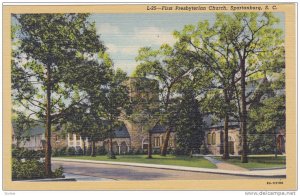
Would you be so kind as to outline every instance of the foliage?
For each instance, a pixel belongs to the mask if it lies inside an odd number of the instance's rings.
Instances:
[[[183,54],[186,58],[198,63],[197,67],[200,67],[203,72],[213,77],[213,80],[208,80],[212,89],[216,88],[212,93],[224,94],[220,96],[213,95],[212,101],[217,101],[219,107],[214,112],[221,118],[225,118],[224,122],[225,138],[227,134],[229,116],[237,118],[241,125],[242,153],[242,162],[247,162],[247,124],[250,120],[247,116],[249,105],[254,102],[259,101],[264,92],[257,93],[254,85],[250,91],[245,84],[267,76],[273,77],[278,68],[284,68],[284,54],[282,30],[274,27],[280,21],[271,13],[263,12],[265,13],[235,13],[231,14],[223,13],[217,13],[215,22],[211,25],[208,20],[204,21],[200,21],[197,25],[186,25],[181,32],[175,30],[174,34],[181,44],[184,49]],[[234,107],[230,107],[235,99]]]
[[[202,144],[200,148],[200,154],[206,155],[207,153],[208,155],[208,149],[206,145],[204,144]]]
[[[76,147],[75,150],[75,155],[83,155],[83,149],[80,147]]]
[[[147,153],[148,155],[147,159],[152,157],[152,131],[155,126],[159,124],[161,120],[159,104],[159,97],[158,91],[159,89],[157,81],[152,79],[148,79],[144,77],[139,78],[134,78],[129,80],[131,88],[133,88],[135,92],[131,99],[132,100],[130,104],[131,108],[131,114],[127,115],[127,119],[132,122],[140,128],[142,133],[147,133],[149,141],[148,149],[144,149],[143,153]]]
[[[13,148],[12,151],[12,157],[18,160],[24,159],[27,160],[37,160],[41,158],[44,158],[45,156],[44,151],[40,150],[36,151],[34,150],[30,150],[23,148]]]
[[[76,149],[73,147],[68,147],[67,150],[66,155],[67,155],[71,156],[76,154]]]
[[[21,141],[25,137],[29,134],[29,129],[35,125],[35,124],[34,120],[27,116],[22,112],[18,111],[14,111],[15,115],[16,116],[12,119],[13,123],[13,126],[14,136],[17,141],[16,147],[18,148]]]
[[[249,124],[249,149],[252,154],[273,153],[277,154],[277,145],[276,134],[278,134],[279,129],[285,129],[285,95],[276,95],[278,96],[268,97],[261,101],[261,103],[252,107],[249,112],[249,119],[250,117]]]
[[[249,153],[252,154],[270,154],[275,153],[276,141],[275,136],[274,134],[260,133],[252,131],[250,131],[248,136],[249,140]]]
[[[45,168],[44,162],[41,162],[37,160],[27,160],[23,161],[13,158],[12,161],[12,179],[15,180],[33,179],[44,178],[46,177]],[[63,174],[63,169],[64,168],[60,167],[54,171],[52,177],[55,178],[59,178],[64,177]]]
[[[12,37],[20,43],[13,49],[17,51],[13,54],[12,73],[12,95],[15,107],[19,106],[27,111],[37,119],[42,119],[42,122],[46,124],[46,129],[45,133],[46,139],[45,164],[47,176],[51,176],[51,123],[59,121],[69,114],[71,108],[84,100],[84,96],[76,100],[76,95],[75,91],[79,88],[83,91],[85,86],[91,86],[92,82],[105,81],[105,69],[106,65],[97,56],[98,53],[104,53],[105,49],[96,32],[95,24],[88,22],[88,14],[19,14],[13,16],[16,20],[17,29]],[[94,78],[90,81],[88,78]]]
[[[52,155],[54,157],[63,156],[67,155],[67,147],[64,147],[60,149],[54,149]]]
[[[174,114],[172,107],[171,107],[175,93],[176,93],[175,88],[180,85],[182,79],[189,76],[190,73],[193,68],[193,63],[189,63],[187,59],[180,54],[181,45],[175,45],[178,47],[172,47],[167,44],[162,44],[158,50],[154,50],[149,47],[145,47],[140,49],[137,57],[136,58],[137,62],[139,63],[135,71],[135,75],[142,77],[146,77],[158,80],[160,88],[160,116],[161,122],[166,128],[166,135],[163,145],[161,154],[165,156],[167,152],[168,143],[171,129],[174,125],[174,121],[172,117]]]
[[[103,155],[107,154],[107,152],[103,146],[101,146],[97,147],[97,148],[96,152],[97,150],[97,155]]]
[[[176,148],[181,150],[183,154],[187,155],[191,153],[198,153],[195,151],[199,151],[201,145],[202,145],[204,138],[204,128],[203,124],[202,115],[200,111],[199,104],[192,89],[186,89],[183,93],[182,99],[178,107],[178,114],[176,124]]]

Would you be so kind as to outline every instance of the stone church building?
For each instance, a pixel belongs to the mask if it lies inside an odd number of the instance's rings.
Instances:
[[[113,146],[113,151],[117,154],[124,154],[137,151],[144,152],[148,149],[149,139],[148,133],[144,132],[142,126],[129,120],[123,120],[127,118],[121,118],[122,125],[114,131]],[[145,78],[130,78],[126,83],[129,89],[129,96],[132,102],[138,97],[141,98],[145,101],[158,102],[159,98],[158,89],[159,91],[159,85],[157,81]],[[214,125],[209,121],[212,121],[208,118],[204,120],[208,127],[205,131],[205,139],[204,144],[207,148],[209,154],[218,155],[223,154],[224,150],[224,135],[223,124],[221,123]],[[57,134],[53,134],[52,139],[52,147],[56,149],[64,147],[73,147],[76,149],[80,147],[83,148],[84,142],[87,148],[91,145],[87,138],[82,138],[80,135],[68,133],[67,138],[62,138]],[[240,152],[241,141],[240,136],[239,125],[234,123],[229,123],[229,153],[232,155],[238,155]],[[159,151],[162,147],[164,140],[166,130],[163,125],[158,124],[152,128],[152,139],[151,137],[153,151]],[[43,135],[44,129],[40,127],[41,130],[33,129],[30,135],[30,137],[22,146],[31,149],[39,149],[43,148],[42,143],[44,137]],[[277,146],[280,153],[285,153],[285,130],[280,130],[276,136],[277,138]],[[170,149],[175,149],[176,145],[176,135],[174,131],[171,131],[168,147]],[[104,146],[107,151],[109,148],[109,139],[96,143],[96,146]],[[141,107],[137,103],[136,108]],[[15,138],[12,142],[16,143]]]

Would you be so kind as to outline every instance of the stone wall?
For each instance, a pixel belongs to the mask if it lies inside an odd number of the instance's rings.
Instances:
[[[205,133],[205,143],[207,146],[209,153],[215,155],[219,155],[223,154],[224,150],[224,130],[222,129],[211,129]],[[229,129],[228,132],[229,148],[230,154],[234,155],[238,155],[240,152],[240,134],[238,129],[236,128],[231,128],[233,129]],[[215,144],[212,140],[212,135],[215,134]],[[208,137],[209,133],[211,138],[210,143]]]

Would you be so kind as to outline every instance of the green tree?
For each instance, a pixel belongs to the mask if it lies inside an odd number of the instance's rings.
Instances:
[[[284,65],[283,61],[285,60],[281,59],[281,63],[278,63],[276,68],[272,71],[273,77],[268,80],[267,77],[260,81],[259,87],[255,92],[257,99],[252,101],[249,107],[249,121],[248,125],[249,133],[249,148],[250,152],[255,153],[270,153],[274,152],[276,158],[278,152],[277,145],[277,138],[278,130],[285,129],[285,97],[284,90],[285,82]],[[280,56],[277,58],[280,59]]]
[[[160,120],[160,112],[158,96],[155,95],[158,93],[158,83],[156,83],[156,80],[150,80],[145,78],[141,78],[137,83],[136,81],[134,89],[138,89],[139,92],[132,97],[130,105],[131,109],[132,110],[130,114],[127,118],[134,123],[140,126],[143,132],[148,134],[148,154],[147,158],[152,159],[152,131],[155,126],[159,124]]]
[[[26,116],[24,113],[20,112],[17,111],[15,114],[16,115],[15,118],[11,119],[13,120],[13,124],[14,134],[17,144],[16,142],[16,148],[19,148],[20,143],[24,136],[26,136],[26,134],[28,134],[29,129],[34,126],[35,122],[34,120],[29,117],[31,116]]]
[[[189,64],[186,58],[178,54],[176,48],[170,46],[164,43],[158,50],[154,50],[148,47],[142,48],[139,51],[139,53],[136,59],[139,63],[134,73],[138,76],[146,76],[146,77],[158,80],[160,84],[160,100],[161,118],[161,122],[166,127],[166,131],[162,148],[161,153],[162,156],[166,156],[168,144],[172,127],[174,127],[174,122],[171,117],[175,111],[170,107],[172,103],[172,98],[174,97],[176,86],[180,84],[181,80],[185,77],[188,76],[193,68],[193,64]]]
[[[179,105],[177,106],[178,108],[176,126],[175,130],[176,134],[176,148],[178,148],[180,152],[187,154],[200,153],[200,148],[203,143],[204,137],[204,130],[203,117],[199,107],[200,107],[200,103],[196,98],[196,94],[194,89],[187,88],[183,90]]]
[[[12,64],[12,80],[13,98],[28,111],[33,113],[46,124],[45,134],[46,138],[45,161],[45,170],[48,177],[52,176],[51,167],[51,125],[67,115],[70,110],[76,103],[70,103],[69,97],[72,97],[73,88],[80,83],[91,82],[90,80],[94,78],[102,78],[102,64],[93,60],[93,66],[85,62],[90,62],[95,56],[98,53],[105,50],[103,45],[96,33],[95,25],[88,22],[88,14],[19,14],[21,15],[13,15],[19,28],[16,32],[16,39],[20,42],[19,46],[14,49],[18,51],[18,55],[12,60],[16,61]],[[98,66],[96,70],[90,70]],[[80,102],[85,98],[84,97],[78,101]]]
[[[235,13],[231,14],[219,13],[216,16],[216,21],[212,25],[207,21],[203,22],[199,22],[197,26],[187,25],[181,33],[177,32],[174,34],[181,39],[183,43],[188,44],[190,51],[186,57],[197,61],[211,71],[216,79],[219,86],[223,90],[224,110],[223,115],[225,119],[224,128],[228,127],[228,113],[231,113],[229,106],[232,99],[237,99],[236,103],[238,111],[237,113],[241,125],[242,145],[242,152],[241,161],[244,163],[248,162],[247,155],[247,123],[248,119],[247,114],[247,107],[252,101],[257,99],[254,90],[246,92],[246,81],[255,76],[258,78],[266,71],[271,70],[276,58],[274,55],[281,53],[283,44],[282,31],[273,26],[280,21],[270,13]],[[228,149],[228,144],[225,149]]]
[[[120,120],[126,116],[126,114],[129,110],[129,94],[128,89],[125,83],[126,80],[128,79],[126,73],[120,69],[116,69],[118,70],[114,70],[110,81],[98,91],[94,91],[91,101],[95,107],[92,107],[92,112],[97,115],[106,122],[105,130],[105,134],[109,140],[109,158],[116,158],[113,151],[112,144],[112,139],[115,137],[114,132],[122,123]]]
[[[195,63],[196,61],[196,67],[207,75],[214,76],[209,78],[211,80],[206,80],[209,85],[205,88],[207,89],[206,96],[208,104],[206,109],[209,113],[213,114],[223,121],[224,121],[224,148],[223,159],[229,159],[228,132],[228,125],[230,118],[235,112],[232,102],[235,90],[235,78],[239,70],[239,68],[236,62],[236,56],[232,48],[232,45],[224,35],[220,33],[226,31],[224,26],[220,25],[217,21],[214,25],[210,25],[208,21],[201,22],[201,20],[197,26],[187,24],[181,32],[177,31],[174,32],[175,36],[179,39],[179,43],[186,45],[186,49],[182,51],[183,55]],[[193,76],[197,75],[200,72],[193,72]]]

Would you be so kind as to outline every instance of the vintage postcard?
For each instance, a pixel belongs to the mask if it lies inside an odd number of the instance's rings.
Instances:
[[[4,168],[3,189],[8,190],[285,190],[296,190],[297,183],[296,126],[296,20],[296,3],[264,4],[158,4],[23,5],[3,5],[3,12],[3,88],[3,164]]]

